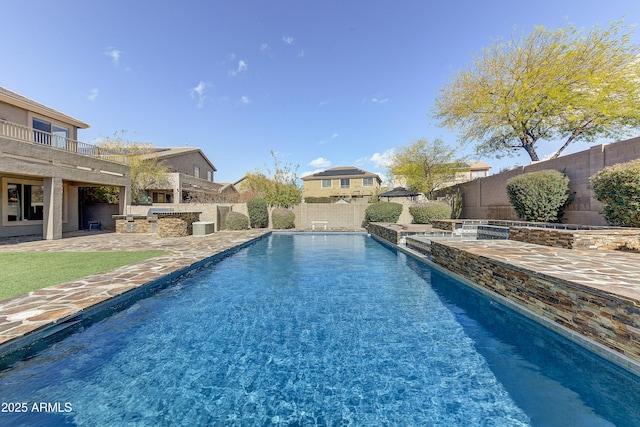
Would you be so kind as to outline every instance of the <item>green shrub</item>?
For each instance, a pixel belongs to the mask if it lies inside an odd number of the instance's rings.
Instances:
[[[245,230],[249,228],[249,218],[245,215],[238,212],[228,212],[225,218],[226,226],[227,230]]]
[[[569,200],[569,177],[556,170],[545,170],[516,176],[507,181],[507,192],[510,200],[516,212],[520,218],[527,221],[542,222],[560,222],[564,213],[564,209]]]
[[[640,227],[640,159],[605,168],[590,177],[591,187],[594,193],[594,197],[603,204],[602,213],[609,224],[616,226]]]
[[[424,204],[409,207],[409,212],[413,219],[413,223],[418,224],[430,224],[433,220],[446,219],[451,219],[452,208],[449,204],[442,202],[428,202]]]
[[[371,222],[383,222],[396,223],[403,209],[403,205],[392,202],[380,202],[372,204],[366,208],[365,213],[364,225],[366,226]]]
[[[249,216],[250,224],[252,228],[266,228],[268,225],[269,214],[268,211],[268,206],[265,200],[260,198],[255,198],[247,201],[247,207]]]
[[[272,213],[272,227],[275,229],[290,229],[295,227],[295,216],[294,212],[288,209],[282,208],[275,208]]]

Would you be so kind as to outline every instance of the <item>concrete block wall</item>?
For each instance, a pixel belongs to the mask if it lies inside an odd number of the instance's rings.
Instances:
[[[365,211],[369,204],[361,203],[340,204],[322,203],[305,203],[294,206],[293,211],[296,215],[295,224],[296,229],[308,230],[312,230],[312,221],[327,221],[327,230],[363,230],[362,224],[365,216]]]
[[[551,160],[538,162],[533,164],[458,185],[463,197],[463,205],[462,218],[475,219],[489,219],[518,220],[517,216],[509,201],[506,189],[507,180],[518,175],[543,170],[554,169],[565,173],[570,179],[570,190],[573,194],[573,201],[568,207],[565,213],[565,223],[592,225],[606,225],[605,219],[599,212],[603,206],[594,198],[589,185],[589,177],[606,167],[640,158],[640,136],[628,140],[607,144],[594,146],[578,153],[570,154]]]

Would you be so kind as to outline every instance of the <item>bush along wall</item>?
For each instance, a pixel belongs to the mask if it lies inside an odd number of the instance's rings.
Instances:
[[[607,167],[590,177],[591,186],[595,198],[603,204],[601,212],[610,225],[632,227],[640,227],[640,159],[629,162],[621,163]]]
[[[364,226],[366,227],[371,222],[383,222],[396,223],[401,215],[403,208],[402,204],[391,202],[380,202],[369,205],[365,211]]]
[[[255,198],[247,201],[247,208],[249,216],[250,224],[251,228],[264,228],[268,227],[269,214],[267,202],[261,198]]]
[[[447,203],[441,202],[426,202],[428,203],[409,207],[409,211],[415,224],[430,224],[433,220],[450,219],[452,212],[452,206]]]
[[[272,213],[272,225],[273,229],[291,229],[295,227],[295,213],[289,209],[281,208],[275,208]]]
[[[560,222],[564,213],[565,205],[570,202],[569,177],[556,170],[544,170],[516,176],[507,181],[507,193],[513,207],[520,218],[527,221],[542,222]]]
[[[227,230],[244,230],[249,229],[249,218],[245,215],[238,212],[229,212],[226,216],[225,221]]]

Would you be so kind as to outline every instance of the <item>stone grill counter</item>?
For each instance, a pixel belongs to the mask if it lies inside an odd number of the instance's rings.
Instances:
[[[179,237],[193,235],[193,223],[199,221],[201,212],[163,212],[150,215],[113,215],[116,222],[116,233],[155,233],[160,237]]]

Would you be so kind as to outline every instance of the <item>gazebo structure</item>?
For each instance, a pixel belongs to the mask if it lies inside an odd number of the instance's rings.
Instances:
[[[420,193],[415,192],[407,190],[403,187],[396,187],[389,191],[379,194],[378,197],[386,197],[388,202],[393,198],[406,198],[407,201],[415,202]]]

